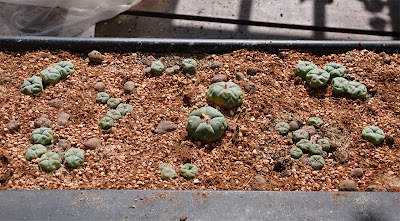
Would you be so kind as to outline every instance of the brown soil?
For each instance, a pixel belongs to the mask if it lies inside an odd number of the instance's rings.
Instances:
[[[355,179],[359,190],[364,190],[371,184],[383,185],[388,191],[400,191],[400,149],[400,106],[400,54],[379,54],[369,51],[351,51],[345,54],[319,56],[287,50],[277,54],[240,50],[228,54],[212,55],[196,55],[192,57],[198,61],[198,70],[194,78],[189,78],[180,73],[151,77],[143,71],[152,59],[149,54],[133,53],[126,54],[106,53],[102,65],[90,65],[85,62],[86,55],[60,51],[16,52],[0,52],[0,74],[4,79],[0,83],[0,122],[3,127],[0,132],[2,156],[7,156],[8,162],[1,161],[0,175],[8,173],[10,177],[0,184],[0,189],[158,189],[241,190],[337,190],[340,180]],[[206,93],[215,74],[223,74],[244,89],[246,84],[254,83],[253,92],[246,92],[242,105],[232,111],[222,110],[229,123],[229,128],[221,139],[212,143],[204,143],[193,140],[187,135],[186,122],[189,114],[195,109],[207,105]],[[53,121],[54,145],[48,147],[49,152],[56,148],[58,139],[66,139],[71,143],[71,147],[84,148],[84,142],[91,137],[99,137],[103,144],[95,150],[86,150],[85,163],[76,169],[70,169],[64,165],[58,170],[48,173],[38,168],[37,159],[30,162],[25,159],[25,152],[30,145],[29,136],[34,129],[34,120],[45,114]],[[307,155],[295,161],[287,155],[294,145],[288,136],[282,136],[273,130],[277,122],[297,120],[304,125],[307,119],[314,116],[322,118],[325,124],[316,131],[320,138],[328,138],[333,148],[323,155],[327,164],[322,170],[314,171],[307,163]],[[310,88],[294,74],[294,68],[299,60],[311,61],[321,68],[331,61],[343,64],[349,71],[348,78],[364,83],[369,91],[366,99],[356,100],[332,94],[331,86],[315,89]],[[21,94],[19,88],[25,78],[39,75],[41,70],[63,60],[71,61],[76,69],[74,74],[56,84],[48,86],[39,95],[34,97]],[[134,106],[134,112],[119,119],[110,131],[101,130],[98,123],[110,108],[95,101],[96,93],[93,87],[98,82],[104,82],[106,93]],[[157,168],[162,163],[170,163],[177,171],[186,162],[194,163],[199,168],[198,183],[180,176],[169,181],[163,181]],[[367,125],[376,125],[385,131],[387,139],[380,145],[374,145],[362,139],[361,131]],[[152,54],[157,59],[161,59],[166,67],[172,67],[191,55]],[[178,125],[177,130],[159,135],[153,133],[158,123],[167,119]],[[253,66],[263,70],[254,77],[248,76],[243,80],[236,79],[237,72],[246,73],[247,68]],[[58,126],[56,117],[61,111],[72,115],[67,126]],[[6,127],[9,120],[16,120],[22,123],[20,130],[10,134]],[[123,87],[127,80],[134,81],[137,87],[132,95],[124,94]],[[358,166],[366,172],[361,178],[352,178],[349,173]],[[56,98],[62,100],[63,104],[60,108],[49,106],[49,101]],[[209,67],[216,60],[224,64],[214,70]],[[256,182],[255,175],[263,175],[267,182]]]

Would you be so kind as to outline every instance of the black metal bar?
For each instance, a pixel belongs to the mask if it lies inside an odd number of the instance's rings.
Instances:
[[[389,32],[387,31],[367,30],[329,27],[313,26],[301,25],[278,23],[268,22],[254,21],[239,19],[219,18],[193,15],[189,15],[166,13],[157,12],[135,11],[127,11],[121,14],[139,16],[160,18],[173,19],[177,19],[208,22],[223,23],[242,25],[254,26],[271,27],[280,28],[295,29],[315,31],[326,32],[334,32],[354,34],[372,35],[379,36],[384,36],[397,37],[400,35],[398,31]]]

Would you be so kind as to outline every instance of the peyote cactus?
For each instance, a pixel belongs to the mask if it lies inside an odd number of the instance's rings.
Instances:
[[[349,81],[346,79],[342,77],[335,77],[337,78],[333,78],[331,83],[332,85],[332,91],[333,91],[338,94],[342,94],[346,92],[346,88]]]
[[[299,129],[293,132],[293,140],[296,142],[301,140],[304,139],[308,140],[309,138],[309,134],[306,130],[300,129]]]
[[[66,162],[67,162],[68,166],[72,168],[76,168],[80,165],[81,165],[84,160],[84,157],[85,151],[81,149],[77,148],[72,148],[67,150],[64,157]]]
[[[306,78],[307,83],[312,87],[319,87],[327,84],[328,81],[330,77],[330,74],[324,70],[320,69],[313,69],[307,73]]]
[[[130,113],[133,111],[133,106],[129,104],[119,104],[116,109],[118,111],[123,115],[127,115],[125,114]]]
[[[101,128],[106,130],[111,128],[112,127],[114,123],[114,119],[110,117],[106,116],[107,117],[103,117],[100,121],[99,123],[101,127]]]
[[[363,98],[365,97],[367,93],[367,89],[365,85],[361,83],[353,81],[349,81],[346,85],[346,93],[350,95],[351,97],[356,99],[359,98]]]
[[[156,61],[152,63],[151,66],[151,70],[152,74],[157,75],[161,75],[164,69],[164,65],[159,61]]]
[[[107,103],[110,108],[114,109],[119,105],[120,101],[116,98],[112,98],[108,99]]]
[[[46,153],[47,151],[46,147],[40,144],[35,144],[27,149],[26,155],[26,159],[29,161],[33,159],[37,158]]]
[[[60,61],[62,62],[57,63],[52,67],[57,68],[61,76],[61,79],[63,79],[67,77],[69,75],[73,74],[74,70],[73,64],[69,62],[65,61]]]
[[[207,93],[207,97],[215,104],[221,107],[229,108],[229,109],[241,104],[242,100],[243,100],[244,96],[242,89],[236,84],[232,82],[219,82],[211,85]]]
[[[308,124],[313,125],[319,127],[323,125],[323,122],[320,118],[316,117],[312,117],[308,119]]]
[[[196,166],[192,164],[186,163],[188,164],[184,164],[181,168],[180,171],[184,176],[188,178],[192,178],[196,176],[198,172],[198,170],[197,166]]]
[[[292,158],[296,159],[300,158],[303,154],[302,150],[300,148],[294,147],[296,148],[293,148],[290,150],[290,154]]]
[[[319,170],[323,168],[325,166],[325,162],[323,157],[319,155],[314,155],[310,157],[308,163],[314,170]]]
[[[322,68],[330,74],[330,78],[331,80],[337,77],[345,77],[347,73],[347,69],[343,66],[337,63],[332,62],[326,65]]]
[[[275,129],[275,131],[277,131],[282,135],[284,135],[288,133],[290,129],[290,127],[288,123],[284,122],[279,122],[281,123],[276,124]]]
[[[102,104],[106,104],[107,102],[110,98],[110,97],[107,93],[103,92],[100,92],[97,94],[96,101]]]
[[[367,140],[373,143],[374,144],[378,144],[382,142],[385,138],[385,133],[379,127],[375,126],[368,126],[364,128],[362,132],[362,137]]]
[[[122,116],[122,114],[117,110],[109,110],[106,115],[106,117],[110,117],[111,118],[115,121],[120,119]]]
[[[302,150],[304,152],[302,153],[307,153],[312,144],[311,141],[310,141],[307,139],[302,139],[296,143],[296,147]]]
[[[317,141],[317,145],[318,143],[322,148],[322,150],[326,151],[330,149],[330,144],[328,140],[324,139],[320,139]]]
[[[310,154],[311,155],[321,155],[323,152],[322,147],[318,144],[311,144],[309,147],[308,151]]]
[[[308,72],[312,70],[317,68],[317,66],[311,62],[307,61],[301,61],[296,65],[295,70],[295,74],[299,76],[304,80],[306,79],[306,76]]]
[[[43,145],[50,144],[53,137],[53,131],[50,129],[45,127],[41,127],[33,131],[30,138],[33,142],[35,144],[41,144]]]
[[[187,129],[189,134],[193,137],[200,140],[207,141],[213,141],[221,137],[227,127],[227,123],[223,114],[214,108],[210,107],[203,107],[192,112],[189,116],[187,123]]]
[[[195,60],[191,59],[184,59],[181,65],[183,71],[187,73],[194,73],[196,71],[197,63]]]
[[[158,168],[158,170],[162,170],[161,171],[167,168],[172,168],[172,166],[168,163],[162,163],[164,164],[160,164]]]
[[[50,84],[55,83],[59,81],[61,77],[61,75],[58,68],[50,67],[51,68],[47,68],[40,72],[40,74],[43,79],[44,83]]]
[[[24,80],[24,82],[21,87],[20,89],[22,93],[29,95],[33,95],[43,91],[43,81],[41,77],[37,76],[30,78]]]
[[[53,152],[49,152],[42,155],[39,161],[39,166],[43,169],[50,172],[51,171],[58,169],[61,165],[61,161],[60,158],[58,154]]]
[[[161,171],[161,178],[164,180],[168,180],[176,177],[177,175],[177,174],[171,167],[167,167]]]

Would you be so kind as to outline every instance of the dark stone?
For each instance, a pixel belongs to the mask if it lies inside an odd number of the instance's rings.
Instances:
[[[364,175],[364,172],[362,168],[356,168],[352,170],[350,174],[352,177],[360,178],[361,177]]]
[[[236,78],[239,80],[244,80],[245,79],[245,75],[243,73],[239,72],[236,73]]]
[[[94,85],[94,89],[97,91],[104,91],[105,87],[105,86],[102,82],[98,82]]]
[[[225,75],[221,74],[219,74],[215,75],[211,80],[211,83],[224,82],[228,81],[227,80],[227,77]]]
[[[67,150],[70,146],[70,144],[68,140],[66,139],[60,139],[58,142],[58,144],[59,148],[63,150]]]
[[[210,68],[215,69],[220,67],[224,64],[222,62],[218,61],[214,61],[210,66]]]
[[[93,150],[97,148],[101,145],[101,140],[99,138],[95,137],[89,139],[84,143],[85,149],[88,149]]]
[[[387,192],[386,188],[382,187],[384,186],[378,185],[371,185],[367,187],[366,190],[366,191],[377,192]]]
[[[131,94],[135,89],[135,83],[131,81],[127,81],[124,85],[124,92],[127,94]]]
[[[154,132],[157,134],[162,134],[173,131],[177,129],[177,125],[174,123],[170,121],[161,121],[158,125]]]
[[[103,60],[103,57],[101,53],[95,50],[91,51],[88,55],[88,57],[90,61],[91,62],[95,64],[101,64]]]
[[[257,75],[257,73],[263,72],[262,71],[262,69],[257,67],[249,67],[247,70],[247,74],[252,76]]]
[[[58,114],[57,117],[58,118],[57,121],[58,125],[63,126],[64,126],[68,123],[70,116],[70,115],[64,112],[62,112]]]
[[[345,180],[341,182],[340,182],[339,186],[339,190],[342,191],[357,191],[357,186],[355,182],[356,181],[350,180]]]
[[[7,124],[7,128],[10,133],[13,133],[19,130],[21,126],[21,123],[17,121],[13,120],[12,120]]]
[[[246,92],[254,92],[258,90],[259,88],[258,86],[252,83],[247,83],[249,84],[246,84],[244,88]]]
[[[51,128],[52,124],[52,122],[49,118],[48,115],[42,115],[42,116],[34,120],[34,126],[37,128],[44,127]]]
[[[49,106],[55,107],[59,107],[62,106],[63,102],[59,99],[57,98],[55,99],[54,99],[48,102]]]
[[[294,131],[298,129],[299,129],[299,125],[297,121],[292,121],[289,123],[290,131]]]

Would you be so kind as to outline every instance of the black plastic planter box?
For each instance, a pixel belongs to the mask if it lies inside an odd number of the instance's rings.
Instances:
[[[299,192],[277,191],[161,191],[148,190],[1,190],[0,195],[0,220],[346,220],[400,220],[400,193],[396,192]],[[390,53],[400,51],[400,41],[294,41],[262,40],[198,40],[176,39],[136,39],[114,38],[67,38],[45,37],[0,37],[0,51],[22,51],[46,49],[51,50],[64,50],[76,52],[88,52],[92,50],[124,52],[187,53],[219,53],[242,49],[276,52],[283,50],[294,50],[310,52],[319,54],[340,53],[355,49],[364,49]]]

